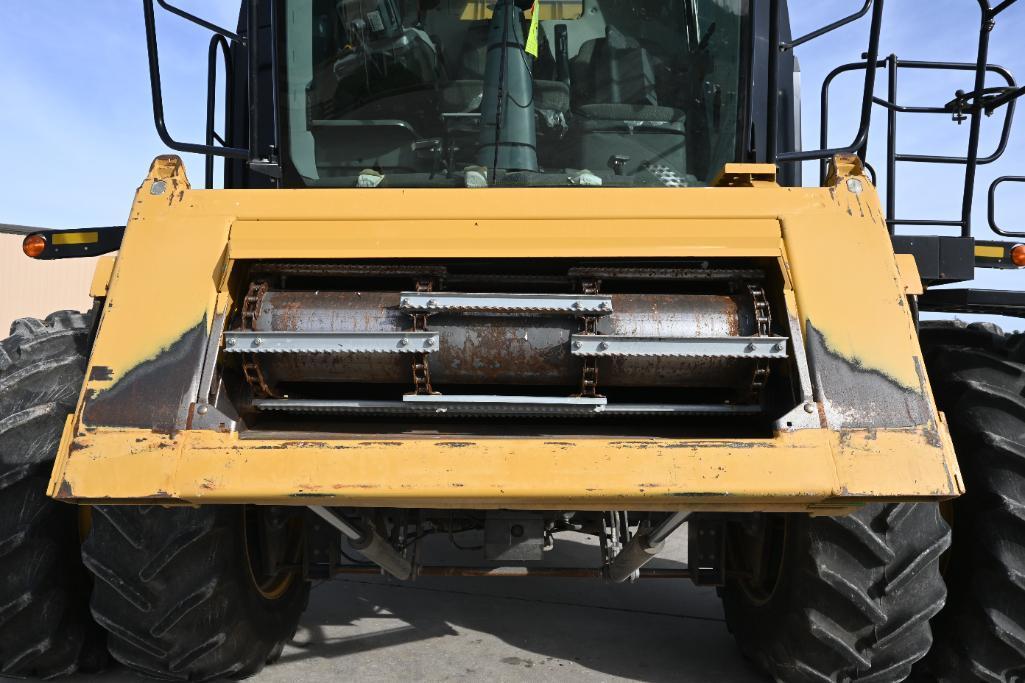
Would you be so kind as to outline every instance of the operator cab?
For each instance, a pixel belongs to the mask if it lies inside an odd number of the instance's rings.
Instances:
[[[306,186],[463,186],[468,169],[482,169],[490,184],[545,186],[588,185],[675,187],[707,184],[724,163],[738,159],[741,88],[742,1],[538,0],[537,4],[499,0],[498,6],[479,0],[309,0],[289,3],[283,18],[286,160]],[[537,163],[492,164],[485,140],[490,125],[505,144],[531,149]],[[508,27],[495,15],[508,6],[513,17]],[[498,48],[504,53],[489,67],[489,53]]]

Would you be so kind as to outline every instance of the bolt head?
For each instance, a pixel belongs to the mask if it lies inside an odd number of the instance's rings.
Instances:
[[[263,339],[258,337],[253,340],[253,345],[256,346],[261,346],[263,343]]]
[[[399,347],[404,347],[408,345],[409,342],[407,338],[401,338],[398,343]]]
[[[750,353],[755,351],[756,349],[755,345],[753,343],[749,343],[745,348],[745,352],[746,352]]]
[[[776,352],[782,351],[783,347],[782,343],[776,343],[772,348],[773,351]]]
[[[235,346],[237,342],[235,338],[228,338],[226,341],[226,345],[229,346]]]
[[[579,341],[574,341],[573,344],[573,348],[575,349],[579,349],[582,347],[582,343]]]
[[[432,308],[437,306],[437,301],[433,299],[431,299],[427,301],[427,306]]]
[[[809,402],[804,404],[804,411],[810,414],[815,412],[815,406],[814,404]]]
[[[854,194],[860,194],[863,190],[863,184],[859,179],[855,178],[851,178],[847,180],[847,187],[850,192]]]
[[[207,413],[210,408],[206,405],[200,405],[197,409],[197,414],[202,415],[208,414]]]
[[[605,350],[609,348],[609,344],[608,343],[603,341],[599,343],[598,348],[600,350]]]
[[[581,303],[578,301],[574,301],[571,308],[579,310],[581,307]]]
[[[402,298],[400,304],[403,306],[408,306],[410,302],[408,298]]]
[[[436,341],[432,338],[427,338],[425,341],[424,345],[428,347],[430,347],[434,346],[435,342]]]

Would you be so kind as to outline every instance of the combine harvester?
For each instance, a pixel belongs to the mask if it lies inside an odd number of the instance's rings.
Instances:
[[[135,197],[126,227],[31,233],[23,244],[34,259],[117,253],[100,261],[92,287],[93,311],[17,321],[0,348],[0,666],[6,675],[49,676],[97,666],[106,655],[160,679],[204,680],[252,675],[282,651],[308,601],[310,580],[377,570],[404,582],[431,575],[592,577],[614,582],[669,576],[720,589],[729,627],[747,656],[783,681],[898,681],[907,678],[1004,681],[1025,675],[1025,344],[989,325],[919,324],[918,310],[1025,316],[1024,293],[932,287],[974,278],[975,269],[1025,265],[1025,245],[973,239],[971,223],[976,167],[1005,153],[1020,86],[987,56],[994,21],[1016,2],[981,0],[978,63],[913,62],[878,54],[884,0],[808,35],[791,36],[786,0],[496,0],[248,0],[233,32],[158,0],[159,7],[210,30],[208,126],[204,144],[176,142],[164,126],[154,0],[143,0],[156,127],[168,148],[207,155],[205,190],[193,189],[177,156],[158,156]],[[849,147],[800,150],[799,81],[793,49],[867,16],[869,40],[864,60],[836,68],[823,87],[845,72],[864,71],[859,132]],[[913,220],[896,217],[897,162],[946,163],[966,169],[963,212],[957,220]],[[964,158],[897,152],[898,113],[953,115],[971,133]],[[963,72],[976,86],[937,107],[899,104],[897,74],[922,69]],[[482,561],[476,566],[433,566],[420,561],[423,538],[482,532]],[[570,531],[596,535],[601,542],[590,567],[546,567],[544,553]],[[873,109],[886,111],[888,197],[881,205],[865,157]],[[646,567],[674,531],[689,537],[689,569],[667,571]],[[991,157],[980,154],[980,124],[995,111],[1005,128]],[[801,188],[800,161],[822,162],[821,187]],[[224,127],[215,133],[217,74],[225,81]],[[908,224],[941,226],[948,235],[897,235]],[[215,156],[225,157],[224,189],[212,189]],[[889,93],[876,93],[876,74],[888,75]]]

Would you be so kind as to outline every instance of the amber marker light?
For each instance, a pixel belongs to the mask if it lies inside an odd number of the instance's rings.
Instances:
[[[29,234],[23,241],[23,252],[28,256],[32,258],[38,258],[45,251],[47,244],[46,238],[39,234]]]
[[[1016,244],[1010,251],[1010,258],[1013,264],[1018,267],[1022,267],[1025,266],[1025,244]]]

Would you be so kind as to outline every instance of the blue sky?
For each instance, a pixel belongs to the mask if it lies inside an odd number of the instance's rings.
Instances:
[[[0,27],[0,141],[4,162],[0,164],[0,222],[63,227],[124,223],[134,189],[143,178],[152,157],[165,151],[153,128],[141,4],[138,0],[3,0],[4,20]],[[881,51],[908,59],[974,61],[979,9],[974,0],[887,0]],[[203,133],[207,33],[174,17],[160,16],[159,26],[167,119],[173,135],[180,139],[198,139]],[[798,49],[805,91],[803,120],[806,147],[818,141],[818,91],[824,75],[839,63],[857,60],[866,45],[867,19]],[[903,165],[900,169],[899,213],[903,217],[958,218],[962,168]],[[900,117],[900,151],[945,154],[964,154],[968,126],[958,127],[946,117]],[[990,57],[1024,79],[1025,0],[1000,15]],[[959,89],[971,90],[971,75],[954,76],[903,74],[900,90],[903,104],[943,104]],[[854,137],[861,80],[854,76],[837,82],[831,107],[833,144],[846,144]],[[861,0],[791,0],[791,12],[798,35],[852,11],[862,4]],[[979,194],[984,198],[990,179],[1003,174],[1025,175],[1025,121],[1018,120],[1007,154],[998,163],[980,169]],[[238,0],[178,0],[181,6],[227,27],[235,26]],[[1000,193],[1001,223],[1025,230],[1025,185],[1009,185]],[[1025,288],[1025,272],[987,273],[978,286]],[[884,118],[877,107],[870,155],[882,169]],[[992,148],[1002,113],[985,122],[983,149]],[[976,237],[988,239],[984,201],[976,201]],[[202,159],[185,155],[193,185],[202,184]],[[1022,101],[1018,119],[1025,118],[1025,105]],[[809,166],[806,178],[818,177]]]

